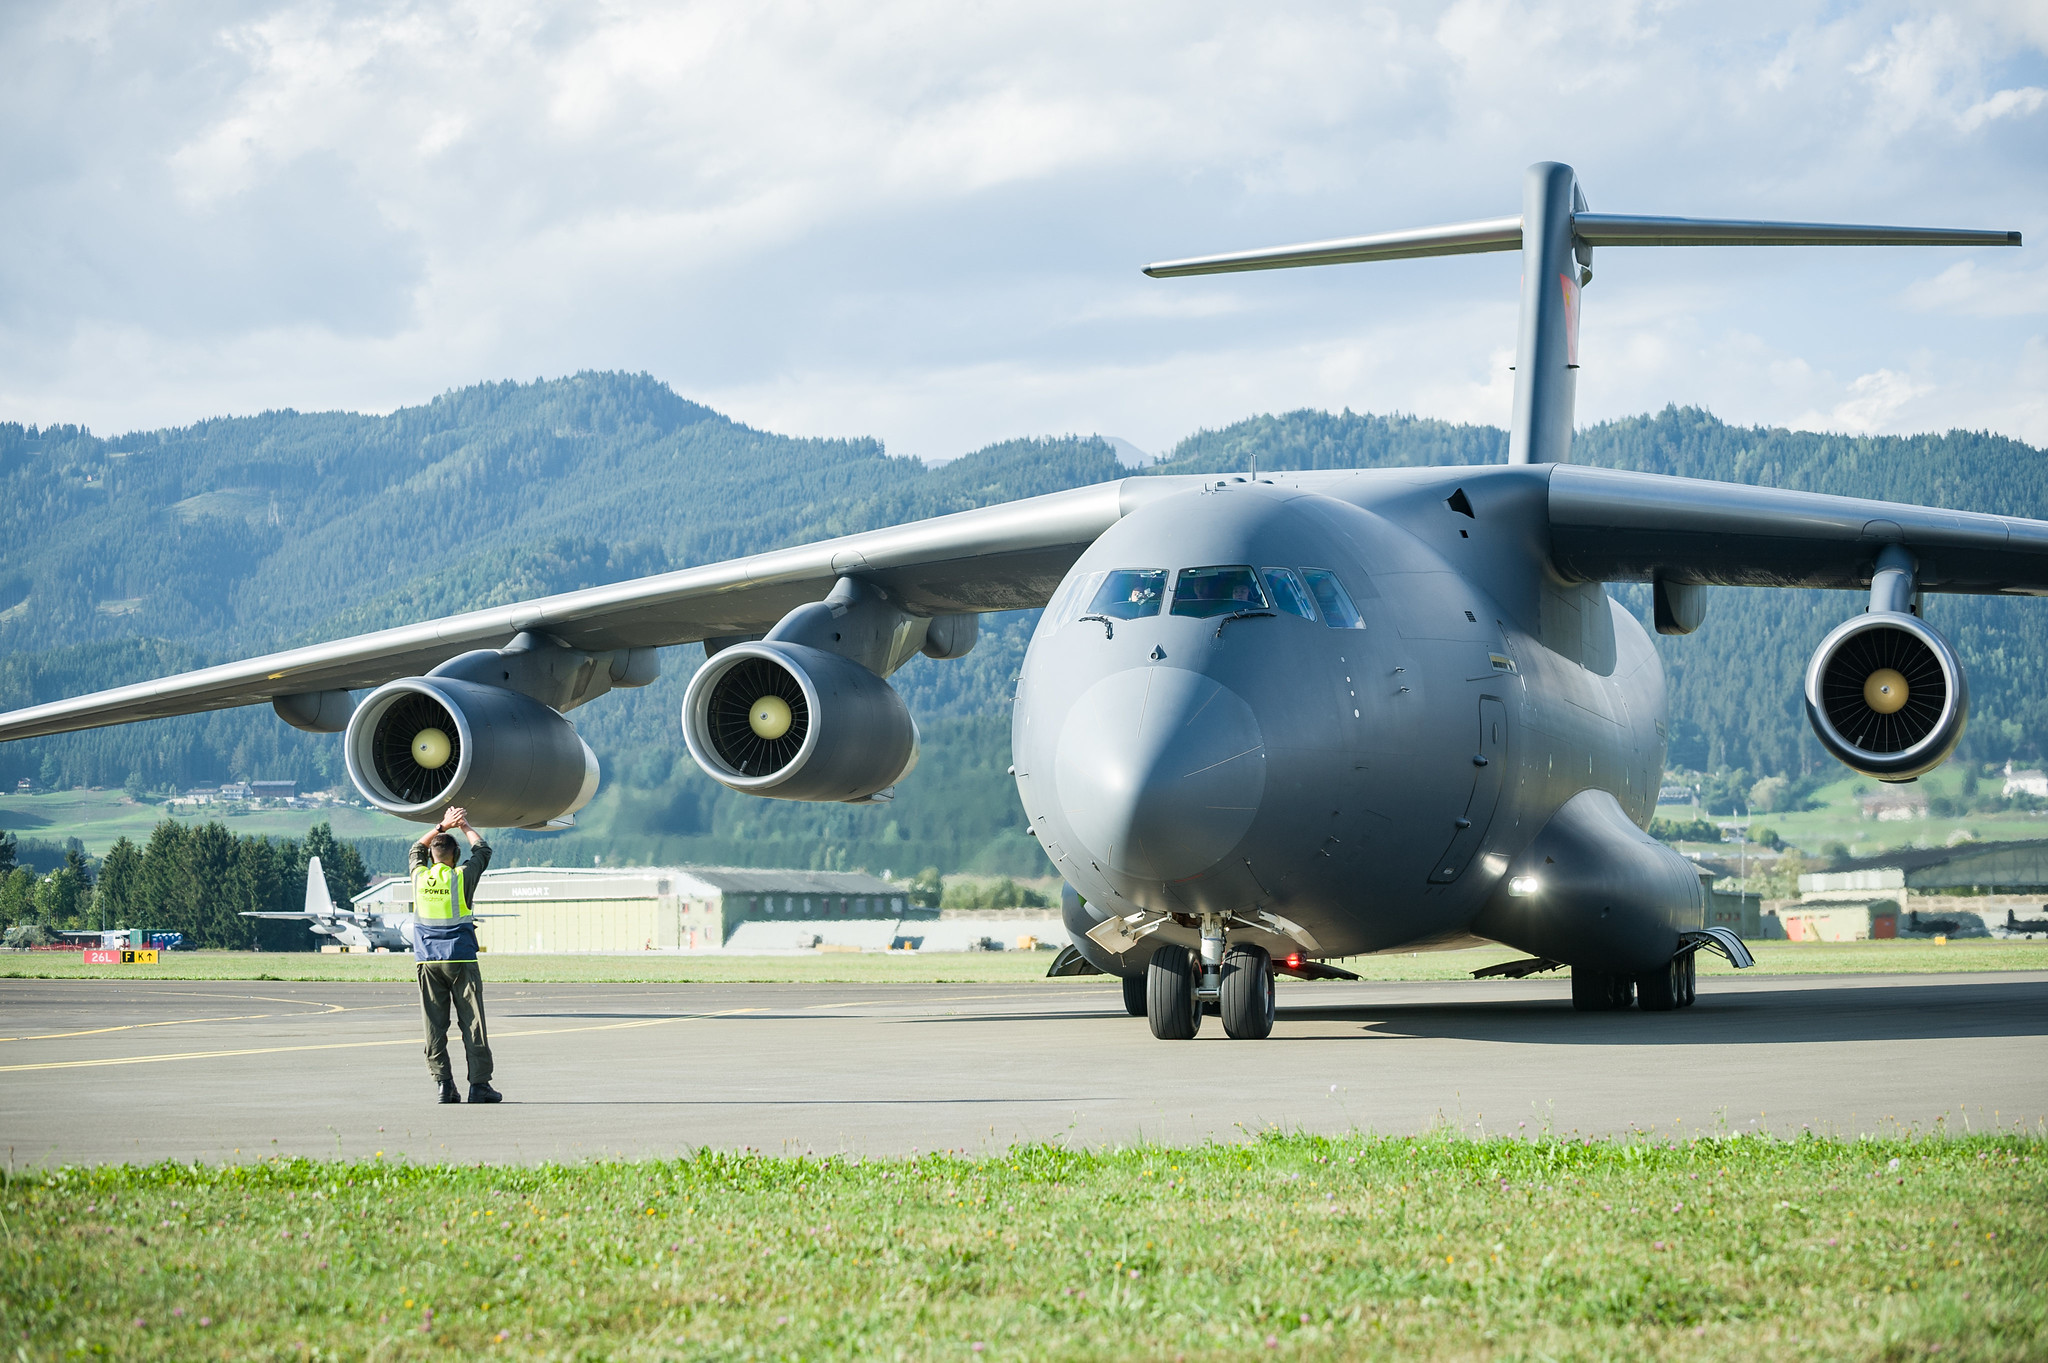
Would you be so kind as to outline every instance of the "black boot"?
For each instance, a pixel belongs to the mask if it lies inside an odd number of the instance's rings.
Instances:
[[[468,1099],[469,1103],[497,1103],[503,1101],[503,1095],[492,1087],[487,1081],[482,1083],[473,1083],[470,1087]]]
[[[457,1104],[461,1102],[460,1092],[457,1086],[451,1078],[443,1078],[439,1084],[439,1102],[443,1104]]]

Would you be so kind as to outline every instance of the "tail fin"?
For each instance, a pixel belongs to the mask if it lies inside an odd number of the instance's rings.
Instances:
[[[309,857],[304,912],[324,916],[333,916],[336,912],[319,857],[315,856]]]
[[[1565,462],[1573,430],[1580,290],[1591,280],[1591,254],[1594,247],[1754,245],[1913,245],[2020,246],[2020,232],[1591,214],[1570,166],[1546,161],[1530,166],[1525,176],[1521,216],[1156,263],[1143,271],[1154,278],[1513,250],[1523,252],[1522,297],[1509,454],[1509,463]]]

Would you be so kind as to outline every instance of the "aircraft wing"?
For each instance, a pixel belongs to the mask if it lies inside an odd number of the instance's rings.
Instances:
[[[1658,577],[1684,584],[1862,589],[1868,587],[1873,558],[1884,545],[1897,543],[1915,555],[1919,589],[1947,593],[2048,595],[2048,521],[1575,465],[1555,465],[1549,475],[1548,501],[1553,563],[1565,575],[1585,581],[1646,581]]]
[[[1095,485],[620,583],[468,613],[276,653],[0,714],[0,741],[261,703],[283,696],[373,687],[396,678],[419,675],[465,651],[502,647],[522,631],[540,631],[587,651],[666,646],[767,631],[794,607],[822,599],[841,575],[857,574],[890,590],[914,612],[935,615],[1044,606],[1073,562],[1106,528],[1143,502],[1193,486],[1199,479],[1161,476]]]

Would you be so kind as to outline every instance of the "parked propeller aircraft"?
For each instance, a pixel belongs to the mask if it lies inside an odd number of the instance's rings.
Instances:
[[[335,907],[318,855],[309,857],[304,911],[244,911],[240,916],[263,919],[305,921],[313,934],[333,938],[336,944],[353,952],[395,951],[410,950],[403,928],[414,916]]]
[[[309,857],[304,910],[300,911],[243,911],[240,916],[262,919],[304,921],[313,935],[329,937],[344,949],[355,952],[395,952],[412,950],[411,928],[419,919],[412,913],[336,907],[328,887],[318,855]],[[485,913],[472,915],[478,918],[517,916]]]
[[[1592,214],[1568,165],[1530,167],[1519,216],[1153,265],[1154,278],[1519,249],[1522,297],[1508,463],[1499,466],[1133,478],[289,651],[0,715],[0,740],[269,701],[296,728],[341,734],[351,780],[378,808],[425,823],[458,802],[482,825],[562,828],[596,791],[600,766],[566,714],[612,689],[653,681],[660,647],[702,641],[707,655],[683,701],[683,742],[706,772],[732,789],[773,799],[883,801],[916,764],[919,730],[887,677],[917,653],[948,660],[972,650],[980,612],[1045,606],[1016,687],[1013,772],[1030,829],[1073,889],[1066,912],[1084,957],[1125,980],[1126,1003],[1162,1038],[1192,1038],[1211,1009],[1232,1038],[1268,1035],[1278,969],[1308,974],[1332,956],[1490,940],[1531,953],[1507,974],[1569,966],[1577,1008],[1670,1010],[1693,1002],[1694,953],[1713,948],[1746,965],[1740,940],[1704,924],[1703,887],[1692,863],[1646,835],[1667,748],[1663,674],[1649,636],[1604,584],[1650,583],[1657,631],[1681,636],[1701,626],[1707,585],[1868,589],[1868,605],[1821,641],[1802,682],[1819,741],[1851,769],[1887,781],[1913,780],[1953,752],[1968,713],[1963,664],[1920,609],[1931,592],[2048,594],[2048,522],[1569,465],[1581,301],[1598,248],[1732,245],[2019,245],[2019,233]]]

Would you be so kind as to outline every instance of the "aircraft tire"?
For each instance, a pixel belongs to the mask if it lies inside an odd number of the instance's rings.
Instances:
[[[1121,981],[1124,1005],[1128,1014],[1134,1017],[1147,1017],[1147,985],[1149,970],[1136,975],[1123,977]]]
[[[1576,1011],[1612,1011],[1616,1006],[1614,977],[1603,972],[1596,972],[1573,967],[1571,977],[1572,1003]]]
[[[1682,966],[1680,1007],[1690,1007],[1697,998],[1696,977],[1697,951],[1688,951],[1681,959]]]
[[[1254,945],[1235,945],[1226,953],[1221,970],[1219,1009],[1226,1035],[1233,1039],[1264,1039],[1270,1035],[1275,1017],[1275,982],[1269,952]]]
[[[1646,972],[1636,977],[1636,990],[1640,1007],[1646,1011],[1672,1011],[1682,1006],[1683,994],[1682,974],[1683,968],[1679,958],[1675,957],[1661,968]]]
[[[1203,1011],[1196,996],[1196,980],[1189,953],[1183,949],[1163,947],[1153,953],[1146,974],[1146,1012],[1153,1035],[1162,1040],[1192,1040],[1200,1030]]]

